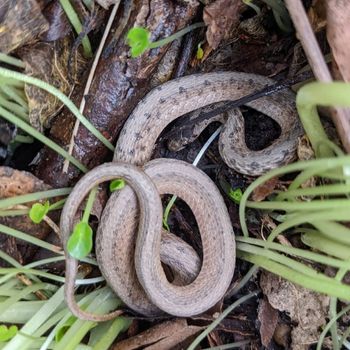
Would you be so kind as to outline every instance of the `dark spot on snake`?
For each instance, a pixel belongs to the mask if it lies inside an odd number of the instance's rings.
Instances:
[[[136,141],[138,141],[142,139],[142,137],[141,133],[137,132],[136,131],[135,136]]]
[[[259,168],[259,164],[258,163],[254,161],[254,162],[251,163],[251,169],[255,170]]]
[[[177,247],[177,251],[181,253],[185,253],[183,252],[185,251],[183,247]]]
[[[205,86],[210,86],[211,84],[211,82],[207,80],[205,80],[204,83]]]
[[[184,87],[180,86],[179,89],[179,93],[181,94],[186,92],[186,89]]]
[[[129,150],[128,153],[130,155],[134,155],[135,151],[134,153],[134,150]]]
[[[143,115],[147,118],[145,119],[149,119],[151,117],[151,113],[146,113]]]
[[[121,134],[123,137],[126,133],[126,129],[124,127],[121,132]]]
[[[235,84],[236,83],[236,79],[232,77],[231,79],[230,77],[230,84]]]
[[[158,91],[162,91],[162,86],[159,86],[155,89]]]
[[[289,152],[290,154],[289,150],[283,150],[283,152],[282,152],[284,156],[285,159],[288,155],[289,157]]]
[[[162,104],[166,102],[166,99],[164,98],[160,98],[158,102],[160,103],[158,104]]]
[[[141,152],[143,152],[147,149],[146,148],[145,146],[141,146],[140,149]]]

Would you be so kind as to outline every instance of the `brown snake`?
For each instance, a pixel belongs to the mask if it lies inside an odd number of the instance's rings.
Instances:
[[[227,210],[215,185],[204,173],[189,164],[174,160],[156,160],[149,162],[157,139],[166,126],[178,117],[209,104],[225,100],[235,100],[274,82],[270,79],[252,74],[225,72],[193,75],[174,80],[152,90],[137,106],[124,126],[117,143],[113,163],[99,166],[84,176],[77,184],[68,198],[61,216],[61,228],[65,247],[73,225],[73,217],[83,199],[96,184],[116,178],[124,178],[132,188],[128,186],[119,192],[112,194],[103,213],[97,234],[96,253],[100,268],[108,283],[128,306],[138,312],[148,315],[160,314],[160,309],[167,313],[183,317],[195,315],[207,310],[222,298],[233,276],[235,261],[234,236]],[[228,165],[243,173],[257,175],[294,159],[298,136],[302,133],[294,105],[294,95],[289,90],[251,102],[247,105],[275,119],[282,129],[281,136],[270,146],[260,151],[249,151],[244,140],[244,123],[238,111],[231,112],[220,136],[219,149],[223,158]],[[163,235],[161,245],[162,209],[159,194],[166,193],[176,194],[189,205],[195,216],[201,236],[203,249],[203,258],[198,276],[197,257],[185,243],[171,236]],[[66,253],[66,300],[73,313],[81,318],[98,321],[109,319],[117,315],[119,311],[101,316],[81,311],[74,300],[74,283],[78,263]],[[192,273],[183,286],[184,280],[180,284],[168,282],[159,260],[169,264],[181,274]],[[187,254],[192,255],[192,268],[180,263]],[[144,173],[133,165],[144,167]],[[165,249],[166,241],[170,247],[170,251]]]

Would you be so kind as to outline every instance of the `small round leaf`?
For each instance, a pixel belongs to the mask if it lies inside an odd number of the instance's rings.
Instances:
[[[202,59],[204,55],[204,52],[200,45],[198,45],[196,54],[196,58],[199,60],[203,60]]]
[[[48,213],[50,204],[49,203],[47,200],[44,204],[38,203],[33,204],[29,212],[29,216],[32,221],[37,224],[38,224],[43,220],[44,216]]]
[[[131,55],[133,58],[138,56],[142,54],[142,53],[146,51],[150,43],[149,39],[150,35],[149,31],[147,29],[140,27],[136,27],[131,29],[130,29],[128,33],[127,34],[127,42],[128,44],[131,48]]]
[[[87,256],[91,252],[92,248],[92,236],[93,232],[91,228],[88,223],[84,222],[80,222],[75,225],[73,232],[68,241],[67,246],[68,251],[70,255],[76,259],[81,259]]]
[[[17,334],[18,330],[17,326],[13,325],[8,328],[8,327],[4,325],[0,325],[0,340],[1,342],[5,342],[9,340],[15,336]]]

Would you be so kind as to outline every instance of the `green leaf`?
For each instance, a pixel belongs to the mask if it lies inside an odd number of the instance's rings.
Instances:
[[[33,204],[30,210],[29,215],[30,219],[35,223],[38,224],[43,220],[44,216],[48,213],[50,204],[47,200],[44,204],[38,203]]]
[[[202,50],[200,43],[197,48],[196,57],[198,60],[202,60],[202,59],[204,55],[204,53],[203,48]]]
[[[17,326],[13,325],[8,328],[8,327],[4,325],[0,325],[0,340],[1,342],[5,342],[9,340],[15,336],[17,334],[18,330]]]
[[[70,317],[69,317],[67,321],[56,331],[55,338],[56,342],[58,343],[63,337],[68,330],[74,323],[77,319],[76,317],[72,316]]]
[[[150,43],[149,39],[150,35],[150,33],[147,29],[140,27],[137,27],[130,29],[128,33],[127,34],[127,42],[128,44],[131,48],[131,55],[133,58],[138,56],[145,52],[148,48]]]
[[[92,236],[93,232],[91,228],[87,222],[80,222],[75,225],[73,232],[68,241],[67,246],[68,251],[70,255],[76,259],[81,259],[87,256],[91,252],[92,248]]]
[[[239,204],[243,195],[242,190],[239,188],[238,188],[234,190],[231,188],[228,193],[228,195],[232,201],[233,201],[238,204]]]
[[[125,187],[125,180],[121,179],[116,179],[112,181],[111,180],[109,188],[111,192],[113,192],[117,190],[119,190]]]

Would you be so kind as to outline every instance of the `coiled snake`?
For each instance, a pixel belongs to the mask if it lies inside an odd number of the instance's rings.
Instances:
[[[113,162],[99,166],[84,176],[76,185],[65,204],[61,217],[61,229],[65,248],[73,225],[74,215],[83,199],[96,184],[116,178],[124,178],[131,187],[127,186],[118,193],[112,193],[101,218],[96,239],[96,254],[100,268],[109,285],[129,307],[140,313],[151,316],[163,312],[182,317],[200,314],[216,304],[224,295],[232,279],[235,263],[235,250],[234,235],[226,207],[216,186],[203,172],[189,164],[174,160],[159,159],[149,162],[157,139],[166,126],[178,117],[209,104],[226,100],[235,100],[273,83],[271,79],[251,74],[231,72],[192,75],[173,80],[154,89],[138,104],[123,128],[116,146]],[[256,175],[289,162],[294,158],[298,138],[301,134],[301,128],[294,105],[294,94],[290,91],[284,91],[271,96],[261,98],[247,105],[274,119],[281,127],[281,135],[273,144],[261,151],[250,151],[245,144],[243,119],[239,112],[231,111],[220,136],[219,151],[225,162],[231,167],[242,173]],[[188,204],[195,216],[201,236],[203,251],[202,263],[189,245],[172,235],[162,232],[162,207],[159,194],[174,194],[180,197]],[[80,310],[74,299],[74,282],[77,270],[77,263],[66,251],[66,300],[73,313],[81,318],[98,321],[106,320],[118,315],[118,311],[105,315],[96,315]],[[173,283],[168,282],[161,264],[161,260],[175,269],[180,277]]]

